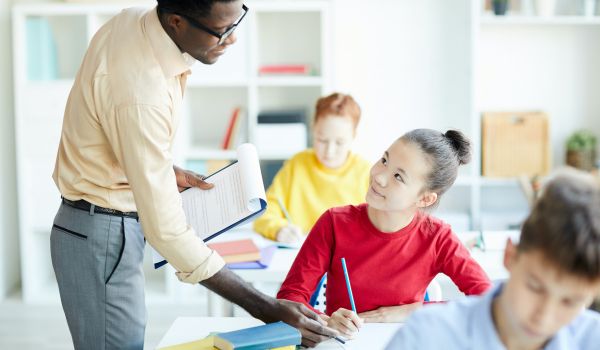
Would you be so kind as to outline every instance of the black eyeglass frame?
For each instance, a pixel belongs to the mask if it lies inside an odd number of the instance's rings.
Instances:
[[[245,4],[242,4],[243,13],[236,22],[229,27],[222,33],[218,33],[199,22],[189,16],[176,12],[173,13],[184,18],[193,26],[201,30],[218,38],[218,45],[222,45],[227,38],[232,34],[239,24],[247,14],[249,9]]]

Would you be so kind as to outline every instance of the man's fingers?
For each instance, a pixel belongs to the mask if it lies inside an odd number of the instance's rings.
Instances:
[[[206,190],[210,189],[214,187],[214,184],[209,183],[204,181],[204,177],[200,175],[187,172],[185,175],[186,182],[191,186],[193,187],[197,187],[201,189]]]
[[[309,319],[306,323],[306,328],[311,331],[317,334],[322,335],[326,337],[334,337],[338,335],[338,334],[335,330],[330,328],[323,324],[323,320],[314,312],[304,305],[302,303],[300,306],[300,311]]]

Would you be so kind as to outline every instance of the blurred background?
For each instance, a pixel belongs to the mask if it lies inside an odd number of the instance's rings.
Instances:
[[[196,65],[188,82],[183,120],[178,133],[176,156],[178,163],[205,174],[234,158],[236,145],[250,141],[258,147],[266,187],[287,157],[310,145],[310,122],[317,97],[336,91],[352,94],[364,111],[353,150],[374,162],[397,137],[414,128],[461,129],[473,140],[473,161],[462,169],[455,185],[442,199],[436,214],[450,223],[457,232],[514,230],[519,227],[540,184],[550,170],[568,164],[593,172],[599,167],[596,137],[600,134],[600,5],[594,0],[422,0],[248,0],[249,16],[237,30],[238,41],[215,66]],[[88,43],[97,29],[123,8],[133,6],[154,7],[155,1],[35,1],[0,0],[0,298],[7,305],[29,305],[59,312],[59,321],[65,330],[49,254],[49,231],[60,197],[51,178],[66,99]],[[179,284],[168,269],[154,271],[148,266],[148,304],[169,307],[189,303],[202,303],[204,291]],[[0,315],[0,338],[11,322]],[[164,324],[157,323],[156,337],[164,331]]]

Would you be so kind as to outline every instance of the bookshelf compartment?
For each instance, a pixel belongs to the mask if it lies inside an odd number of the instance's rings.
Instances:
[[[312,120],[315,106],[318,99],[322,96],[322,91],[321,87],[285,87],[267,86],[265,87],[259,87],[258,91],[259,97],[259,115],[261,111],[280,110],[290,110],[303,109],[306,113],[306,120],[309,125]]]
[[[87,35],[87,21],[85,15],[65,16],[27,16],[25,20],[26,78],[31,81],[42,81],[47,80],[70,79],[74,78],[80,65],[88,44]]]
[[[320,75],[322,70],[321,46],[322,42],[321,31],[321,19],[322,13],[317,11],[306,11],[302,12],[263,12],[257,14],[258,48],[258,66],[256,71],[258,75],[258,68],[267,65],[298,64],[311,66],[311,71],[307,75]]]
[[[189,140],[191,147],[198,148],[203,148],[211,150],[221,150],[222,143],[229,124],[235,109],[239,108],[239,126],[233,137],[233,149],[237,145],[247,141],[248,125],[247,88],[206,87],[190,89],[186,92],[186,107],[188,110],[187,117],[190,119],[185,123],[188,125]]]

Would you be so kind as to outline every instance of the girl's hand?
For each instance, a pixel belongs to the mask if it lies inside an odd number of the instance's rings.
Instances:
[[[301,229],[297,226],[293,225],[288,225],[281,228],[277,233],[276,241],[288,244],[299,243],[304,241],[304,236]]]
[[[336,311],[326,320],[328,327],[332,328],[336,330],[344,337],[348,339],[352,339],[357,331],[358,332],[364,321],[355,313],[353,311],[342,308],[340,308]]]
[[[417,302],[415,303],[396,306],[381,307],[377,309],[361,313],[359,315],[365,322],[370,323],[380,323],[403,322],[407,319],[410,314],[422,306],[422,302]]]

